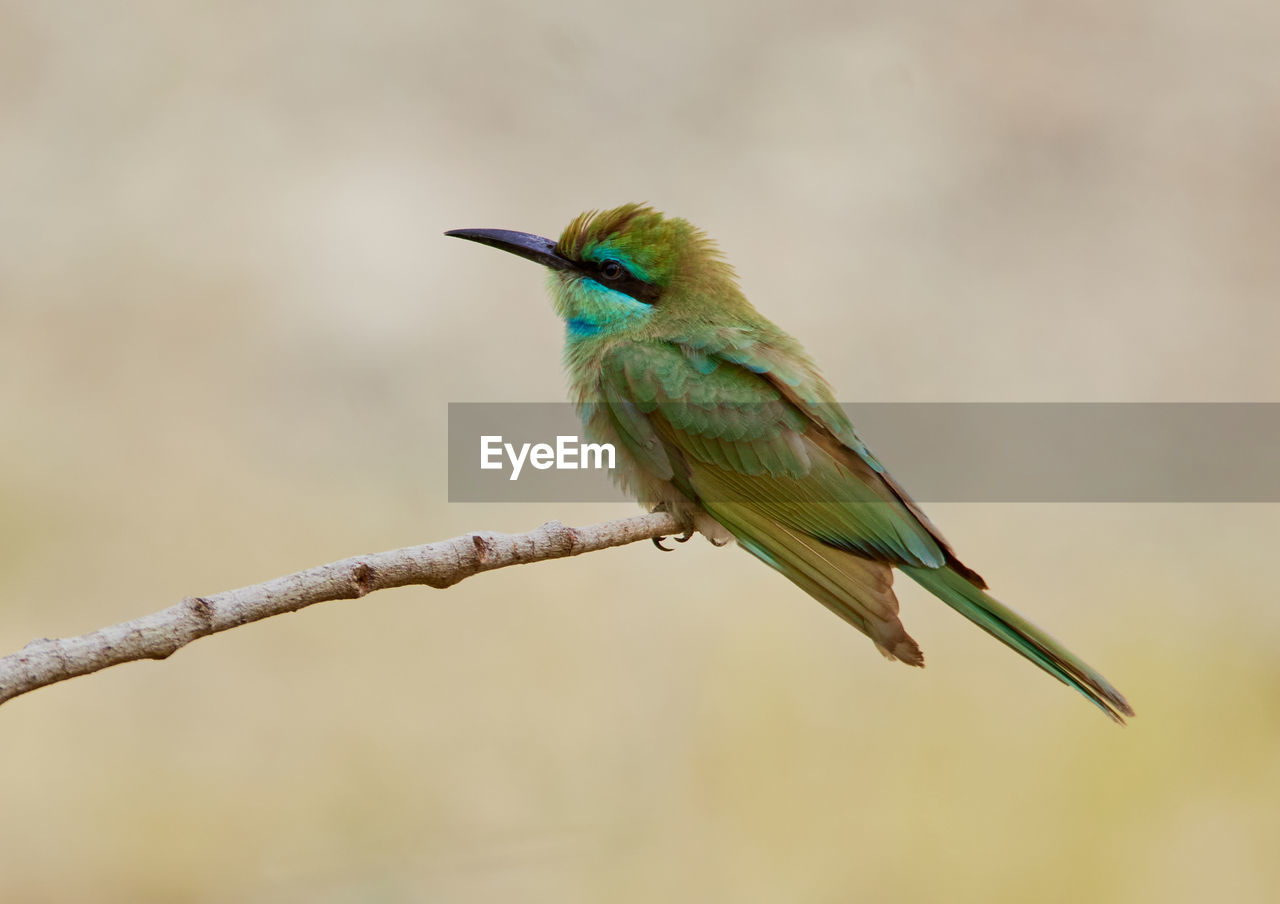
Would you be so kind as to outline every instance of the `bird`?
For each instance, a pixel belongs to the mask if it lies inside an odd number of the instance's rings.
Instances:
[[[612,209],[584,211],[554,239],[506,229],[453,229],[444,234],[493,247],[544,265],[553,305],[565,327],[564,362],[574,403],[590,441],[613,444],[617,452],[614,480],[649,510],[670,512],[686,527],[681,542],[698,532],[718,546],[734,541],[871,639],[886,659],[923,667],[922,649],[903,627],[892,582],[895,568],[1034,665],[1081,693],[1117,724],[1135,713],[1125,697],[1099,673],[1052,637],[989,594],[987,582],[959,559],[953,548],[858,435],[827,382],[799,342],[756,310],[741,291],[735,272],[708,235],[684,219],[667,216],[647,204],[629,203]]]

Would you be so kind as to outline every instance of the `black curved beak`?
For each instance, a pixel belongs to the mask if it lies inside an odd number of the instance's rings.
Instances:
[[[556,243],[550,239],[527,233],[501,229],[457,229],[446,231],[445,235],[464,239],[497,248],[533,261],[553,269],[562,270],[572,269],[574,264],[556,252]]]

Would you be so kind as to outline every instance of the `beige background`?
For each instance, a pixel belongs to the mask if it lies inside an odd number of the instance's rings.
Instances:
[[[83,630],[346,555],[443,538],[474,528],[522,530],[550,518],[583,522],[632,512],[626,505],[449,506],[443,492],[446,402],[561,400],[560,332],[530,264],[440,237],[447,227],[498,226],[554,234],[579,210],[643,199],[700,224],[721,241],[756,305],[803,340],[847,400],[1279,400],[1280,8],[1273,1],[693,4],[0,2],[0,648]],[[1280,626],[1275,570],[1278,506],[951,505],[930,512],[998,593],[1103,668],[1141,713],[1124,731],[911,586],[901,589],[907,624],[930,656],[923,673],[884,663],[866,640],[742,552],[693,543],[666,557],[646,545],[481,577],[443,593],[418,587],[330,605],[202,641],[165,663],[135,664],[38,692],[0,708],[0,893],[6,901],[1098,901],[1273,901],[1280,893]]]

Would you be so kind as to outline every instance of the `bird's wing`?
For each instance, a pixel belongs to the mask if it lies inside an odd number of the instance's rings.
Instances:
[[[731,361],[685,346],[656,342],[615,347],[601,359],[602,399],[621,442],[643,467],[672,483],[731,532],[745,549],[769,564],[871,639],[887,657],[922,666],[923,653],[898,620],[898,602],[892,590],[892,565],[914,565],[929,570],[945,565],[947,557],[929,532],[868,463],[840,446],[833,455],[826,430],[768,379]]]
[[[843,460],[856,471],[864,464],[873,471],[878,479],[909,512],[942,551],[948,565],[965,579],[981,590],[988,586],[978,573],[961,562],[941,533],[905,490],[878,460],[856,432],[847,415],[831,394],[829,386],[818,376],[805,356],[796,354],[800,347],[792,342],[760,342],[748,332],[722,328],[703,340],[715,349],[717,356],[746,368],[771,383],[778,391],[812,420],[811,438],[834,457]]]
[[[808,386],[791,384],[720,355],[666,342],[621,344],[604,355],[601,374],[605,400],[624,444],[643,463],[659,462],[675,484],[709,510],[731,504],[827,545],[889,564],[934,567],[950,564],[949,550],[856,437],[833,402],[831,412],[822,411],[820,402],[807,398]]]

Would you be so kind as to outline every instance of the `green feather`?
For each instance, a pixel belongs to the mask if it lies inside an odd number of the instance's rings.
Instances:
[[[1078,690],[1115,721],[1123,724],[1122,716],[1132,716],[1134,712],[1124,697],[1099,673],[1073,654],[1051,636],[951,570],[903,567],[902,571],[965,617],[1064,683]]]

